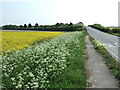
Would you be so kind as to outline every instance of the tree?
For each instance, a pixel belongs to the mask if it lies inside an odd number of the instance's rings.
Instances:
[[[82,24],[83,26],[83,22],[78,22],[78,24]]]
[[[63,26],[65,24],[63,23],[59,23],[60,26]]]
[[[71,21],[69,25],[73,25],[73,23]]]
[[[20,29],[21,28],[24,26],[20,25]]]
[[[26,26],[28,25],[24,24],[24,28],[28,27]]]
[[[70,24],[66,23],[64,24],[67,26]]]
[[[65,24],[63,23],[56,23],[55,27],[56,26],[61,26]]]
[[[31,22],[30,24],[29,22],[28,27],[32,27]]]
[[[39,26],[37,22],[35,25],[35,27],[38,27]]]
[[[59,22],[58,24],[57,22],[55,26],[59,26]]]

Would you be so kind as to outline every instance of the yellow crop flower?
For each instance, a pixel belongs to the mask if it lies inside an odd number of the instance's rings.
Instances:
[[[59,35],[63,34],[63,32],[15,32],[11,31],[13,32],[9,31],[4,31],[2,32],[0,32],[1,33],[2,33],[2,42],[1,40],[2,44],[1,42],[2,46],[2,52],[11,51],[13,51],[25,48],[27,47],[34,42],[38,40],[50,38],[57,37]]]

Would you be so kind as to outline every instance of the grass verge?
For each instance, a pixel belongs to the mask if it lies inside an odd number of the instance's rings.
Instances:
[[[112,35],[115,35],[120,37],[120,34],[116,33],[112,33]]]
[[[86,55],[84,51],[85,51],[85,43],[84,39],[86,35],[85,31],[84,34],[79,36],[79,41],[78,46],[79,47],[75,48],[77,46],[71,46],[71,52],[72,54],[69,58],[70,63],[66,69],[62,72],[62,74],[55,78],[51,79],[50,83],[50,87],[53,88],[85,88],[86,86],[87,78],[86,71],[85,67]]]
[[[119,85],[120,87],[120,63],[117,62],[108,52],[102,43],[101,43],[90,36],[90,39],[93,44],[95,49],[102,54],[102,55],[105,59],[105,63],[112,72],[116,79],[117,77]]]

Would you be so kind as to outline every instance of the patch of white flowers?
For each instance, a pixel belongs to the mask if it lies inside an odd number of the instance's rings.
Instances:
[[[93,42],[94,42],[96,46],[94,47],[104,47],[104,43],[103,45],[100,41],[96,40],[93,40]]]
[[[79,47],[78,42],[79,44],[79,40],[78,37],[83,33],[79,32],[69,32],[48,41],[47,42],[37,43],[35,45],[31,46],[26,49],[20,51],[12,52],[14,53],[9,53],[2,57],[2,63],[3,81],[3,88],[38,88],[36,87],[42,88],[49,87],[49,83],[51,78],[55,77],[60,74],[66,68],[69,63],[69,57],[74,53],[71,53],[73,48],[75,48]]]

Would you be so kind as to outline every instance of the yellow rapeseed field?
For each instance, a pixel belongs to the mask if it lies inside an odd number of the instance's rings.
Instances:
[[[110,30],[115,29],[120,29],[120,28],[109,28]]]
[[[49,38],[52,38],[57,36],[63,34],[63,32],[14,32],[16,31],[12,32],[8,31],[3,31],[2,34],[2,52],[11,51],[22,49],[29,46],[29,45],[38,40]]]

